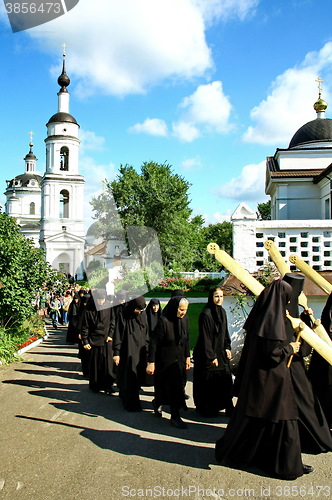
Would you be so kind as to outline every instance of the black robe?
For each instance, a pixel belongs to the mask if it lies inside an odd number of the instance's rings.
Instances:
[[[175,412],[181,408],[185,407],[185,394],[183,388],[184,373],[186,372],[186,360],[190,355],[188,324],[186,317],[182,318],[177,318],[177,312],[180,300],[184,297],[179,296],[175,296],[168,302],[166,315],[163,313],[150,337],[148,361],[155,364],[155,405],[169,404],[171,408],[171,412]]]
[[[79,339],[78,336],[80,332],[79,323],[79,313],[80,303],[75,296],[69,306],[68,315],[68,327],[67,331],[66,342],[71,343],[78,343]]]
[[[309,373],[309,377],[312,383],[314,393],[318,398],[323,410],[330,428],[332,428],[332,366],[320,355],[315,351],[313,351],[308,372]],[[321,315],[321,322],[332,340],[332,294],[330,294]]]
[[[196,345],[193,351],[194,368],[193,377],[193,396],[195,405],[198,412],[204,416],[213,416],[217,415],[219,411],[225,408],[229,410],[232,408],[232,391],[233,387],[232,378],[229,361],[226,354],[226,349],[231,350],[231,342],[228,330],[226,312],[222,306],[218,306],[213,303],[213,291],[209,296],[207,305],[204,307],[199,317],[199,334]],[[210,365],[214,359],[218,359],[218,367]]]
[[[307,453],[318,454],[323,452],[332,451],[332,440],[330,431],[324,413],[318,400],[313,391],[312,385],[308,377],[303,358],[310,354],[311,348],[305,341],[301,340],[301,347],[300,352],[294,355],[290,369],[298,409],[299,417],[298,423],[301,441],[301,448],[302,452]],[[303,288],[304,282],[304,275],[293,273],[287,273],[283,279],[292,285],[293,290],[290,301],[287,308],[292,317],[299,317],[298,302],[298,298]],[[289,343],[295,340],[296,335],[289,321],[287,323],[287,335]]]
[[[248,317],[244,327],[247,333],[240,361],[236,384],[238,399],[235,409],[223,437],[217,441],[215,453],[217,461],[222,462],[226,465],[238,467],[257,466],[273,477],[284,479],[295,479],[303,474],[300,439],[298,427],[298,411],[290,371],[286,364],[293,351],[287,339],[286,330],[286,306],[293,290],[290,285],[282,280],[275,280],[262,291]]]
[[[81,333],[83,345],[90,344],[92,348],[90,352],[89,365],[89,386],[94,392],[98,392],[102,390],[106,392],[112,392],[112,388],[115,378],[115,374],[113,358],[113,349],[112,340],[107,342],[108,336],[113,340],[114,330],[114,315],[112,309],[109,305],[105,304],[104,309],[98,310],[95,307],[92,299],[85,309],[82,325]]]
[[[159,300],[155,298],[152,298],[149,302],[148,307],[147,305],[146,311],[148,326],[148,343],[149,345],[150,336],[151,332],[153,332],[155,328],[162,313],[162,310],[161,305]],[[148,386],[154,386],[154,375],[152,375],[146,374],[145,381],[145,385]],[[153,305],[159,305],[159,309],[156,313],[153,309]]]
[[[145,310],[139,314],[134,313],[134,308],[144,309],[145,305],[145,301],[143,297],[139,297],[128,302],[118,316],[116,325],[114,341],[114,356],[120,356],[120,361],[117,370],[117,383],[119,390],[119,395],[122,400],[124,408],[128,411],[141,411],[141,406],[139,396],[140,387],[145,384],[145,380],[147,359],[147,342],[148,330]]]

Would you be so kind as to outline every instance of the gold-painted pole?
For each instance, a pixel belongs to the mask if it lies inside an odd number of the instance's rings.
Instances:
[[[264,288],[264,286],[260,283],[246,270],[231,257],[225,251],[220,249],[216,243],[210,243],[207,247],[207,251],[211,254],[215,255],[215,258],[237,278],[250,290],[257,296],[259,295]]]
[[[220,250],[219,246],[215,243],[210,243],[207,247],[207,251],[211,254],[215,255],[216,259],[256,295],[257,297],[264,288],[262,284],[258,282],[255,278],[223,250]],[[306,325],[304,329],[300,331],[301,337],[313,348],[320,354],[332,365],[332,348]],[[299,334],[299,323],[304,323],[299,319],[288,316],[291,321],[292,327]]]
[[[327,361],[332,365],[332,347],[330,346],[319,337],[315,334],[312,331],[307,325],[298,318],[294,318],[287,313],[285,314],[291,323],[294,330],[315,350]]]
[[[332,291],[332,284],[330,283],[324,278],[316,271],[310,266],[295,254],[291,254],[289,257],[289,261],[295,265],[302,272],[318,286],[327,294],[330,294]]]
[[[282,277],[286,274],[292,272],[290,268],[283,258],[279,250],[275,246],[273,240],[266,240],[263,246],[267,249],[272,260],[278,269]],[[315,318],[311,313],[309,316],[311,321],[313,324],[312,330],[329,345],[332,346],[332,341],[329,336],[325,329],[320,320]],[[307,297],[302,290],[297,302],[306,310],[308,309],[308,304]]]

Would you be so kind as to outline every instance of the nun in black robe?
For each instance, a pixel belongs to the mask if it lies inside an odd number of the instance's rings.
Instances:
[[[82,373],[84,377],[88,377],[89,375],[90,351],[85,349],[84,348],[81,335],[81,331],[84,317],[86,308],[90,300],[93,300],[90,293],[85,293],[80,299],[78,313],[78,326],[79,332],[78,339],[79,337],[78,346],[78,356],[81,361],[81,367]],[[79,293],[80,294],[81,290]]]
[[[124,408],[128,411],[141,411],[141,405],[139,397],[139,393],[141,386],[145,384],[147,353],[147,345],[148,331],[147,320],[145,310],[145,298],[141,296],[131,300],[126,304],[118,317],[115,330],[114,345],[114,361],[117,366],[117,384]]]
[[[324,414],[318,400],[313,391],[312,385],[307,375],[303,359],[311,353],[311,346],[301,339],[301,349],[293,358],[290,369],[299,415],[299,428],[302,452],[310,454],[318,454],[323,452],[332,451],[332,442],[331,433]],[[282,279],[291,285],[293,290],[287,308],[291,316],[295,317],[299,317],[298,298],[304,286],[304,276],[296,273],[287,273]],[[288,341],[291,342],[295,339],[296,335],[289,321],[287,321],[287,328],[286,330]],[[300,317],[305,321],[303,313]]]
[[[314,393],[317,397],[321,405],[330,428],[332,428],[332,366],[321,356],[315,351],[313,351],[308,372],[310,380],[311,380]],[[332,340],[332,294],[330,294],[324,307],[321,316],[321,323]]]
[[[273,477],[291,480],[313,470],[310,466],[303,466],[301,456],[301,446],[298,425],[298,410],[290,370],[287,366],[288,358],[301,347],[299,342],[289,343],[286,332],[286,308],[292,292],[292,286],[280,279],[274,281],[261,292],[244,325],[246,336],[235,384],[238,401],[225,432],[224,436],[217,441],[215,451],[216,460],[231,467],[240,467],[257,466]]]
[[[79,336],[80,332],[79,325],[79,317],[80,297],[78,293],[75,293],[74,297],[70,304],[68,312],[68,326],[67,331],[66,342],[71,343],[79,343]]]
[[[153,404],[156,415],[161,416],[160,406],[166,404],[170,406],[171,414],[171,425],[179,428],[183,428],[187,427],[180,417],[180,409],[186,407],[185,402],[185,396],[183,388],[183,372],[190,368],[190,360],[189,333],[186,327],[188,323],[184,321],[188,307],[188,301],[184,297],[178,296],[174,296],[168,301],[166,314],[161,315],[155,328],[150,337],[148,359],[147,374],[154,374],[155,380],[155,396]]]
[[[231,350],[231,341],[228,329],[226,313],[222,305],[222,298],[218,301],[221,305],[217,305],[214,298],[216,294],[221,297],[223,293],[221,287],[215,287],[210,291],[207,303],[200,314],[198,322],[199,324],[199,333],[196,345],[193,351],[194,368],[193,375],[193,397],[197,412],[206,417],[212,417],[218,415],[220,410],[226,409],[227,416],[231,414],[233,407],[232,398],[233,382],[230,368]]]
[[[112,344],[114,331],[114,316],[112,308],[106,299],[106,290],[96,290],[86,307],[83,319],[81,332],[82,342],[85,350],[90,351],[89,368],[89,386],[91,390],[95,392],[104,391],[109,394],[113,392],[112,386],[114,382],[115,378],[113,356],[113,348]]]
[[[162,313],[162,310],[160,302],[157,298],[152,298],[147,306],[146,311],[148,326],[148,344],[149,342],[150,335],[152,331],[153,332]],[[154,376],[146,374],[146,378],[145,385],[148,386],[154,386]]]

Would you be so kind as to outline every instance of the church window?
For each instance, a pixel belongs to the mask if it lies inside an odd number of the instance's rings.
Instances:
[[[288,240],[292,243],[294,243],[298,240],[297,239],[296,237],[290,237],[290,240]]]
[[[64,171],[68,171],[69,169],[69,151],[68,147],[64,146],[60,148],[60,170]]]
[[[60,201],[59,214],[60,218],[69,218],[69,192],[66,190],[62,190],[60,193]]]
[[[279,238],[285,238],[286,236],[287,235],[283,232],[279,232],[278,235]]]
[[[35,215],[35,204],[36,203],[32,202],[30,204],[30,212],[29,210],[30,215]]]
[[[314,237],[311,239],[313,240],[311,241],[316,243],[320,241],[320,238],[318,237]]]

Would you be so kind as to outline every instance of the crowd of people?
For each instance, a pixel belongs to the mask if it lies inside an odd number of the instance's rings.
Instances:
[[[118,393],[124,409],[130,412],[141,411],[140,391],[143,386],[154,386],[152,409],[156,418],[162,418],[164,406],[169,406],[171,426],[184,430],[187,426],[181,415],[188,409],[186,391],[187,373],[193,363],[193,398],[197,414],[205,418],[216,417],[222,410],[229,420],[225,433],[216,441],[215,456],[217,461],[226,466],[240,468],[257,467],[273,477],[291,480],[313,471],[313,466],[302,464],[302,453],[315,454],[332,451],[331,427],[332,383],[332,367],[316,353],[312,353],[310,369],[306,370],[303,358],[311,354],[311,346],[295,338],[295,333],[286,315],[286,310],[294,317],[299,317],[298,300],[305,280],[302,275],[291,273],[273,281],[262,291],[244,324],[245,340],[235,378],[231,371],[232,352],[226,313],[223,307],[223,288],[218,286],[212,289],[198,319],[198,336],[191,358],[190,349],[188,311],[189,303],[182,290],[175,291],[163,309],[157,297],[146,302],[143,296],[131,298],[123,290],[115,296],[108,296],[105,290],[85,290],[72,286],[62,298],[56,295],[48,298],[48,312],[55,329],[61,321],[67,328],[67,343],[77,344],[83,377],[88,377],[90,389],[95,392]],[[332,301],[330,296],[322,313],[322,323],[332,338]]]

